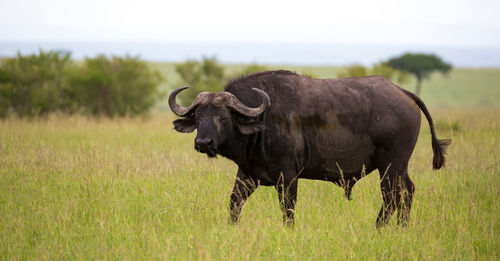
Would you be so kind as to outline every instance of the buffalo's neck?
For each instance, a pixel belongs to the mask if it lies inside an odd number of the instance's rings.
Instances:
[[[261,155],[261,148],[258,143],[260,137],[260,133],[251,135],[241,136],[235,139],[232,139],[224,145],[220,147],[219,154],[235,162],[238,166],[242,168],[247,169],[251,168],[252,162]]]

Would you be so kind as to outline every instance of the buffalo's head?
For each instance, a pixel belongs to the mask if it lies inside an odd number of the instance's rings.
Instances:
[[[225,144],[228,140],[234,138],[238,135],[247,135],[264,130],[264,123],[257,119],[270,105],[270,100],[268,95],[262,90],[255,88],[252,89],[261,96],[263,101],[259,107],[254,108],[246,106],[235,96],[231,93],[227,92],[219,92],[215,93],[203,92],[198,95],[192,104],[187,107],[183,107],[177,104],[176,97],[178,93],[189,87],[183,87],[175,90],[170,94],[168,102],[171,110],[178,116],[184,117],[173,122],[175,130],[179,132],[188,133],[197,129],[197,135],[195,139],[195,149],[202,153],[206,153],[210,157],[215,157],[218,152],[218,148]]]

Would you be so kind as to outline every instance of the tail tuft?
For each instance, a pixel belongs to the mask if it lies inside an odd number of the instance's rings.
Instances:
[[[434,157],[433,158],[433,169],[439,169],[445,165],[445,158],[447,147],[451,144],[452,140],[450,139],[444,139],[440,140],[434,137],[432,139],[432,145]]]
[[[432,118],[423,101],[416,95],[406,90],[399,87],[399,89],[415,101],[424,114],[427,119],[429,123],[431,133],[432,141],[433,155],[434,153],[433,160],[433,168],[434,170],[442,168],[445,164],[445,159],[447,147],[451,144],[452,139],[445,139],[441,140],[437,139]]]

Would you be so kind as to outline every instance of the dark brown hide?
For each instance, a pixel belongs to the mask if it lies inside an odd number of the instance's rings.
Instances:
[[[195,116],[199,125],[190,127],[199,129],[197,139],[211,139],[215,141],[216,153],[233,160],[239,168],[231,200],[231,217],[233,222],[237,222],[244,202],[259,185],[272,185],[277,189],[284,216],[284,223],[293,223],[294,208],[296,201],[298,179],[303,178],[330,181],[345,188],[348,199],[356,181],[376,169],[380,172],[383,203],[376,225],[385,225],[395,209],[399,209],[399,221],[406,221],[409,216],[414,186],[408,175],[407,166],[419,134],[422,110],[430,123],[434,153],[433,168],[438,169],[445,164],[444,151],[450,140],[437,140],[432,120],[423,102],[413,94],[395,85],[385,78],[378,76],[338,79],[314,79],[286,71],[271,71],[245,76],[229,83],[224,89],[248,107],[260,107],[263,103],[261,95],[251,89],[256,88],[264,91],[270,98],[271,106],[263,113],[254,117],[243,116],[232,110],[211,105],[199,105],[194,114],[184,119],[193,122]],[[230,124],[224,125],[211,118],[220,119],[220,115],[231,115]],[[209,126],[218,126],[219,132],[208,128],[200,129],[207,120],[216,122]],[[241,131],[244,124],[252,126],[248,132]],[[175,126],[179,130],[192,130],[185,126],[181,127]],[[220,128],[224,128],[224,135],[220,134]],[[200,137],[200,131],[205,133]]]

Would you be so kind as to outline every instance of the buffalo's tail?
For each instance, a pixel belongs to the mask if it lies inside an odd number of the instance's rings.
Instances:
[[[446,159],[445,159],[447,147],[451,144],[452,139],[445,139],[439,140],[436,135],[432,118],[425,105],[423,101],[417,96],[411,92],[401,88],[404,93],[413,99],[422,111],[429,122],[432,139],[433,157],[433,169],[439,169],[445,165]]]

